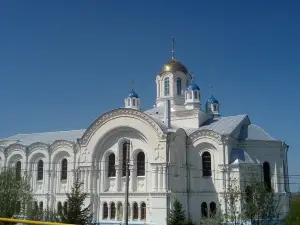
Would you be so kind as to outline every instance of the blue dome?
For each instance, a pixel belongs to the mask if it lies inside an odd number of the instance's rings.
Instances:
[[[189,85],[186,90],[188,91],[191,90],[200,90],[200,88],[195,84],[193,83]]]
[[[131,98],[139,98],[138,94],[133,90],[130,92],[129,91],[128,97]]]
[[[218,102],[214,97],[212,94],[210,97],[206,102],[206,104],[218,104]]]

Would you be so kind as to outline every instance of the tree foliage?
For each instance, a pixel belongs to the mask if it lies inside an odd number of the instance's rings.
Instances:
[[[242,193],[238,184],[239,184],[238,180],[234,179],[232,179],[228,185],[225,192],[224,193],[224,202],[225,212],[224,217],[226,221],[229,221],[233,223],[234,224],[239,224],[241,221],[242,217],[240,207],[239,207],[242,200]]]
[[[280,224],[281,220],[282,212],[282,207],[278,197],[275,193],[273,189],[268,187],[262,180],[261,176],[254,173],[250,175],[250,179],[245,182],[245,188],[242,199],[243,207],[242,211],[244,219],[252,222],[258,225],[273,225]]]
[[[26,176],[20,176],[16,173],[15,169],[8,168],[3,170],[0,174],[0,217],[11,218],[17,215],[21,215],[26,216],[31,213],[31,207],[33,200],[33,196],[29,181]]]
[[[181,203],[176,199],[175,199],[174,203],[169,215],[168,220],[168,225],[194,225],[195,223],[191,220],[186,218],[185,213],[185,211],[184,211]]]
[[[65,223],[74,224],[78,224],[82,225],[90,223],[92,220],[93,214],[91,209],[92,205],[90,204],[86,207],[84,207],[84,202],[86,199],[88,195],[88,193],[82,191],[82,189],[83,183],[79,181],[79,177],[77,173],[75,175],[75,181],[72,188],[70,193],[66,193],[67,199],[67,205],[64,206],[62,210],[57,212],[58,217],[60,222]]]

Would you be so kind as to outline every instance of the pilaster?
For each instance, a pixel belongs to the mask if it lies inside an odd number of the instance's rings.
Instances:
[[[158,169],[157,171],[157,166],[156,164],[152,164],[152,171],[151,175],[152,181],[152,191],[157,191],[158,176],[157,175]]]

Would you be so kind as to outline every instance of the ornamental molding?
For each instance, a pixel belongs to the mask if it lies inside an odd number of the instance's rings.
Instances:
[[[112,196],[117,197],[124,196],[124,192],[106,191],[108,192],[101,192],[99,195],[101,199],[101,196],[106,196],[104,197],[108,196],[106,197],[112,198]],[[129,192],[129,197],[134,197],[139,196],[148,197],[149,193],[147,192],[131,192],[130,194]]]
[[[132,109],[128,109],[120,108],[122,109],[117,109],[107,112],[103,114],[97,119],[95,120],[78,141],[81,146],[87,146],[87,145],[91,138],[97,130],[107,122],[110,120],[126,116],[129,117],[137,117],[148,123],[159,135],[161,138],[164,131],[165,127],[161,126],[157,123],[148,115],[138,110]]]
[[[25,152],[26,153],[27,146],[20,144],[12,144],[8,146],[5,150],[6,154],[9,155],[12,151],[16,150],[20,150]]]
[[[50,145],[50,149],[49,150],[51,155],[56,149],[60,148],[65,147],[71,148],[73,151],[74,147],[74,143],[70,141],[64,140],[57,140],[55,141]]]
[[[188,136],[188,144],[192,144],[197,140],[201,138],[210,138],[214,139],[217,143],[222,144],[222,136],[218,133],[214,131],[203,129],[201,130],[197,130],[192,133]]]
[[[41,142],[36,142],[31,144],[27,146],[22,144],[18,144],[16,143],[12,144],[5,148],[0,147],[0,152],[2,151],[7,155],[9,155],[12,151],[16,150],[20,150],[24,152],[27,156],[29,155],[36,150],[39,149],[47,151],[49,154],[50,155],[57,149],[63,147],[67,147],[72,149],[73,151],[74,149],[74,143],[66,140],[55,140],[51,145]]]
[[[26,154],[29,155],[35,150],[39,149],[44,150],[48,152],[49,152],[49,145],[46,144],[41,142],[36,142],[32,144],[27,147],[27,149]]]

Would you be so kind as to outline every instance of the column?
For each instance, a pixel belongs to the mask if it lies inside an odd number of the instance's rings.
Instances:
[[[56,193],[60,193],[60,190],[59,186],[60,182],[60,172],[58,171],[56,171]]]
[[[152,191],[157,191],[157,179],[158,181],[157,177],[158,179],[157,172],[157,167],[156,165],[152,165],[152,171],[151,175],[152,179]]]
[[[121,172],[120,165],[115,165],[116,173],[116,179],[115,177],[116,181],[116,191],[120,191],[121,189]]]
[[[166,181],[167,183],[166,169],[167,168],[166,165],[163,165],[162,168],[162,185],[163,183],[162,187],[163,191],[166,191]]]
[[[103,192],[106,190],[106,179],[107,181],[106,173],[104,169],[105,169],[103,166],[100,172],[101,173],[100,178],[101,182],[100,180],[100,191]]]
[[[108,207],[108,220],[111,220],[111,204],[108,202],[107,201]]]
[[[134,173],[134,169],[132,165],[130,165],[129,168],[130,173],[129,180],[129,191],[134,191],[134,181],[136,176],[132,173]]]
[[[158,167],[158,174],[157,172],[158,176],[158,191],[161,191],[162,189],[162,167],[160,164]]]
[[[88,189],[88,168],[86,168],[84,169],[85,175],[85,183],[84,181],[85,186],[85,190],[87,193]]]

